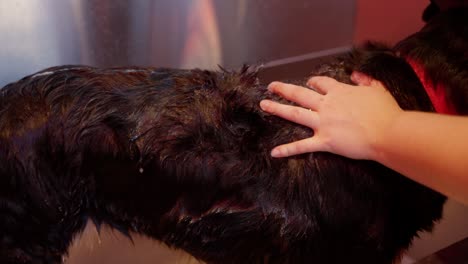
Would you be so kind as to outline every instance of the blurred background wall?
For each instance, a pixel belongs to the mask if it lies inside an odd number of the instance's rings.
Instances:
[[[2,49],[0,49],[0,85],[46,67],[61,64],[85,64],[104,67],[111,67],[131,65],[186,68],[197,67],[215,69],[218,64],[228,68],[236,68],[246,63],[253,64],[261,64],[277,60],[305,56],[317,52],[341,50],[352,45],[355,4],[354,0],[291,0],[286,2],[281,0],[246,0],[226,1],[204,0],[69,0],[2,0],[0,4],[0,31],[2,38]]]
[[[228,68],[236,68],[244,64],[265,64],[265,69],[261,76],[263,81],[307,76],[308,71],[324,57],[345,52],[355,45],[370,39],[392,44],[420,28],[423,24],[420,17],[429,0],[395,1],[371,0],[245,0],[226,1],[202,0],[1,0],[0,5],[0,34],[2,41],[0,52],[0,87],[26,75],[50,66],[66,64],[84,64],[101,67],[113,67],[133,65],[185,68],[196,67],[214,69],[219,65]],[[116,232],[106,229],[99,236],[91,224],[75,241],[67,263],[198,263],[183,252],[170,250],[157,242],[136,236],[133,243]],[[422,234],[405,257],[404,262],[410,263],[468,236],[468,208],[450,200],[445,208],[444,219],[436,228],[433,234]]]

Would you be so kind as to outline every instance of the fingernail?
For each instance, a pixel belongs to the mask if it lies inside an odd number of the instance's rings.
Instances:
[[[267,88],[270,92],[272,92],[274,88],[278,85],[278,82],[273,82],[269,84]]]
[[[350,77],[353,82],[357,84],[361,84],[364,81],[365,75],[359,72],[354,71],[353,73],[352,71],[351,77]]]
[[[262,110],[265,110],[269,108],[270,104],[270,102],[265,100],[263,100],[260,102],[260,106]]]
[[[314,83],[322,77],[323,76],[314,76],[310,78],[309,78],[306,84],[308,87],[313,89],[316,90],[314,86]]]
[[[280,157],[280,150],[279,150],[275,148],[275,150],[274,148],[271,152],[271,156],[274,157]]]

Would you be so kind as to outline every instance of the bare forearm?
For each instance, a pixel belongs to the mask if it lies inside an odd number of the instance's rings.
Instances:
[[[377,142],[375,148],[375,160],[418,182],[468,205],[468,117],[456,117],[416,112],[403,112],[381,138]]]

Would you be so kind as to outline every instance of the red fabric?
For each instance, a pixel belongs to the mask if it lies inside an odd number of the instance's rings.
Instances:
[[[424,87],[437,113],[455,115],[456,112],[452,104],[447,103],[446,96],[445,88],[443,84],[438,84],[434,87],[433,83],[427,78],[426,79],[426,74],[423,67],[417,63],[417,62],[410,58],[406,58],[406,60],[411,66],[417,75],[420,81]]]

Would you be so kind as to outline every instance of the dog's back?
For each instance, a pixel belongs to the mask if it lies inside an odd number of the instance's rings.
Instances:
[[[266,114],[257,105],[262,98],[276,98],[259,84],[253,69],[245,68],[238,73],[140,68],[103,70],[89,67],[70,66],[46,70],[3,88],[0,99],[0,220],[0,259],[5,263],[58,263],[74,235],[82,229],[87,218],[93,219],[97,225],[105,223],[125,233],[138,232],[185,250],[202,260],[218,263],[391,263],[409,244],[418,231],[431,229],[434,221],[440,218],[445,197],[414,182],[374,162],[351,160],[328,153],[313,153],[282,159],[271,159],[269,152],[273,146],[313,135],[311,130]],[[313,74],[325,74],[348,83],[351,70],[359,70],[381,80],[404,108],[432,112],[433,107],[416,75],[404,59],[391,50],[377,46],[369,46],[317,69]]]

